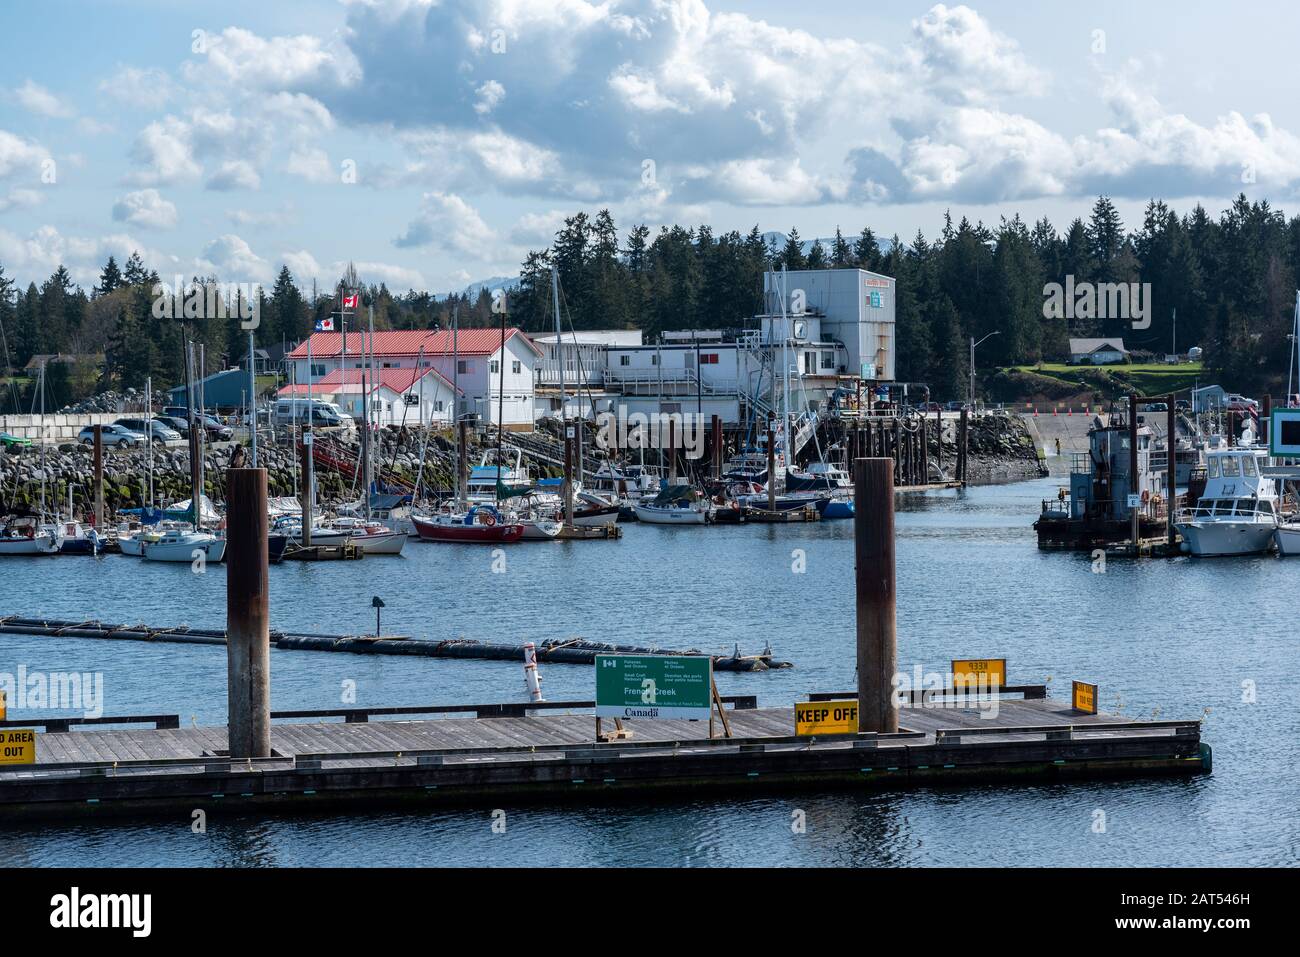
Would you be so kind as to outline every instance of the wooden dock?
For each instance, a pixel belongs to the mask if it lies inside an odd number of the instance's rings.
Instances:
[[[101,719],[101,723],[148,722],[150,729],[74,730],[79,724],[37,735],[36,764],[0,766],[0,819],[40,816],[187,813],[195,807],[228,811],[285,812],[362,803],[472,805],[559,798],[593,801],[663,792],[709,790],[733,792],[796,788],[867,788],[1203,773],[1210,770],[1210,749],[1201,742],[1199,721],[1131,721],[1112,715],[1082,715],[1032,685],[1018,698],[1002,697],[996,718],[984,719],[969,701],[955,708],[948,699],[926,699],[925,705],[901,710],[899,733],[794,737],[793,707],[757,708],[753,697],[726,698],[732,738],[708,738],[709,722],[626,719],[630,739],[596,744],[592,702],[449,706],[272,713],[272,757],[230,761],[224,726],[181,728],[175,715]],[[4,726],[40,727],[8,720]]]

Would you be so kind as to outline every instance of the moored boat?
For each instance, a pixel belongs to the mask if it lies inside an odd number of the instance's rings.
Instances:
[[[1221,557],[1257,554],[1269,551],[1279,539],[1278,497],[1275,480],[1263,475],[1263,466],[1267,464],[1267,450],[1255,447],[1231,447],[1210,450],[1206,457],[1206,488],[1193,509],[1182,513],[1175,525],[1184,542],[1184,550],[1197,557]]]
[[[179,528],[168,529],[157,541],[144,541],[142,548],[142,556],[145,560],[178,563],[191,563],[201,559],[207,562],[221,562],[224,558],[226,540],[213,533]]]
[[[493,506],[481,505],[472,507],[466,513],[441,512],[434,515],[412,515],[411,519],[421,540],[430,542],[495,544],[518,542],[522,537],[524,530],[522,524],[505,521],[501,515]]]

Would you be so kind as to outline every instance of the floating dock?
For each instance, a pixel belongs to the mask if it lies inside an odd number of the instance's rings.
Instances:
[[[374,636],[289,633],[272,630],[269,634],[270,646],[274,649],[520,662],[524,660],[524,645],[488,642],[465,638],[434,641],[396,636]],[[226,645],[228,635],[223,629],[159,628],[141,624],[109,624],[97,620],[69,621],[0,616],[0,634],[20,634],[43,637],[142,641],[187,644]],[[535,643],[538,663],[593,665],[597,654],[702,655],[698,649],[672,650],[616,644],[575,638],[546,640]],[[711,655],[715,671],[750,672],[794,667],[791,663],[775,659],[770,651],[754,655],[740,655],[738,651],[733,655]]]
[[[725,697],[732,738],[710,738],[708,721],[625,719],[630,739],[596,744],[594,721],[591,702],[455,706],[272,713],[271,757],[230,760],[225,727],[180,728],[177,716],[98,719],[97,723],[153,722],[153,729],[53,731],[36,736],[36,764],[0,766],[0,819],[137,814],[189,814],[196,807],[219,812],[288,812],[363,804],[443,804],[500,806],[505,801],[569,799],[591,801],[705,789],[742,793],[797,788],[899,788],[927,785],[1074,780],[1134,776],[1188,775],[1210,771],[1211,758],[1197,721],[1131,721],[1117,716],[1080,714],[1031,685],[1020,698],[1002,697],[996,718],[981,718],[978,709],[927,695],[917,707],[901,709],[900,732],[796,737],[793,707],[757,708],[753,697]],[[6,721],[4,727],[39,727],[41,722]],[[436,715],[422,720],[398,720],[408,714]]]

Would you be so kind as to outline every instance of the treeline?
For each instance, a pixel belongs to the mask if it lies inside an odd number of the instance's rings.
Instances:
[[[554,329],[550,269],[558,269],[564,328],[641,328],[651,338],[664,330],[743,327],[761,308],[764,270],[861,267],[897,278],[898,378],[928,383],[937,397],[964,395],[971,341],[997,332],[978,348],[980,368],[1066,360],[1069,337],[1121,337],[1132,351],[1159,356],[1174,350],[1175,328],[1178,352],[1199,344],[1212,373],[1233,389],[1284,391],[1295,293],[1300,284],[1300,220],[1241,195],[1216,220],[1200,205],[1181,215],[1162,201],[1151,200],[1138,227],[1128,230],[1110,199],[1099,197],[1086,220],[1077,218],[1061,232],[1045,218],[1029,226],[1016,216],[993,227],[947,217],[932,240],[919,231],[909,242],[881,242],[870,228],[806,246],[794,228],[781,244],[754,229],[717,234],[709,227],[633,225],[622,240],[609,210],[568,217],[549,248],[528,253],[509,301],[511,323],[533,332]],[[106,357],[89,382],[59,384],[62,391],[140,387],[149,376],[157,389],[179,384],[183,376],[185,338],[204,342],[209,373],[243,361],[248,345],[237,316],[222,320],[156,318],[153,314],[155,273],[134,253],[122,267],[110,256],[93,290],[79,289],[61,265],[43,285],[17,289],[0,264],[0,361],[19,372],[33,356],[58,353]],[[463,327],[495,325],[489,290],[437,300],[427,291],[394,295],[384,284],[365,284],[350,271],[339,281],[359,290],[379,329],[449,327],[454,311]],[[285,266],[270,289],[257,289],[261,319],[256,345],[276,351],[299,341],[340,305],[336,289],[317,297],[306,295]],[[1044,310],[1046,284],[1068,282],[1150,284],[1149,327],[1135,329],[1129,317],[1064,316]],[[29,401],[9,382],[0,409]],[[192,277],[197,284],[222,277]]]
[[[1296,289],[1300,286],[1300,215],[1289,220],[1265,201],[1252,203],[1242,194],[1216,220],[1200,205],[1182,216],[1161,201],[1151,200],[1137,229],[1127,230],[1112,200],[1098,197],[1087,220],[1077,218],[1060,232],[1046,217],[1029,226],[1016,216],[993,227],[947,217],[933,241],[919,231],[906,246],[897,236],[882,245],[869,227],[848,238],[838,229],[828,244],[816,240],[808,251],[794,228],[781,245],[757,231],[716,234],[708,227],[664,226],[652,237],[646,225],[633,226],[622,246],[610,212],[568,217],[550,248],[526,255],[512,309],[515,322],[530,331],[553,329],[549,268],[556,265],[561,285],[562,321],[579,329],[640,327],[648,333],[687,328],[737,328],[762,309],[763,270],[860,267],[897,278],[898,377],[929,384],[938,396],[964,396],[971,339],[997,333],[980,346],[976,364],[983,368],[1067,360],[1069,337],[1121,337],[1129,350],[1161,357],[1176,347],[1180,352],[1199,344],[1212,371],[1234,388],[1283,390]],[[1044,311],[1045,285],[1073,283],[1149,283],[1148,328],[1134,328],[1131,316],[1048,316]]]
[[[205,318],[185,319],[154,316],[155,285],[175,283],[174,276],[163,279],[134,252],[123,267],[110,255],[95,286],[89,292],[76,285],[62,265],[43,284],[17,288],[0,263],[0,381],[0,412],[24,412],[36,407],[36,375],[23,372],[34,357],[59,355],[64,361],[46,363],[46,406],[52,410],[104,389],[142,389],[149,378],[157,391],[182,383],[184,377],[186,340],[203,344],[205,374],[247,361],[247,337],[233,308],[226,319]],[[460,293],[437,301],[430,293],[410,291],[395,297],[384,284],[364,284],[353,275],[348,278],[361,295],[362,311],[348,326],[355,329],[367,322],[366,307],[373,307],[376,329],[428,328],[449,323],[454,309],[469,326],[491,323],[491,298],[485,290],[472,300]],[[255,333],[256,346],[278,353],[302,340],[315,326],[316,321],[340,309],[337,291],[314,298],[300,289],[286,266],[270,289],[257,288],[260,324]],[[193,277],[192,284],[221,283],[221,276]]]

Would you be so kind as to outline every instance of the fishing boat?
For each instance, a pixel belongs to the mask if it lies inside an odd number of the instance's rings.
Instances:
[[[642,501],[635,503],[634,508],[638,520],[649,524],[672,525],[702,525],[710,523],[713,512],[713,504],[706,499],[701,500],[689,486],[666,486],[651,502]]]
[[[155,541],[145,540],[142,545],[142,556],[145,560],[178,563],[191,563],[201,558],[207,562],[219,563],[224,559],[226,540],[214,533],[177,527],[168,529]]]
[[[522,524],[507,521],[495,507],[490,505],[474,505],[463,514],[450,511],[429,515],[412,515],[412,521],[421,540],[432,542],[497,544],[521,541],[524,530]]]
[[[62,542],[59,553],[63,555],[97,555],[102,549],[104,545],[104,540],[93,527],[88,528],[75,521],[63,521],[58,524],[62,534]]]
[[[1262,472],[1268,458],[1267,450],[1259,447],[1228,447],[1209,450],[1206,456],[1206,488],[1193,509],[1182,513],[1175,525],[1183,539],[1185,551],[1197,557],[1216,557],[1258,554],[1268,551],[1275,543],[1279,526],[1277,483]]]
[[[34,556],[59,554],[62,543],[61,529],[57,526],[38,524],[35,518],[23,518],[10,522],[0,533],[0,556]]]

